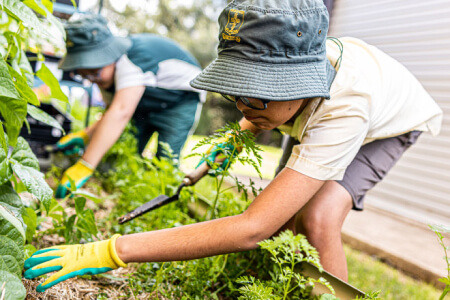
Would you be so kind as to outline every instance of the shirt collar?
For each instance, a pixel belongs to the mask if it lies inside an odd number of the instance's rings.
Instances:
[[[288,134],[296,139],[300,142],[302,139],[305,132],[307,126],[311,118],[317,109],[323,98],[319,97],[315,97],[317,98],[310,99],[308,103],[300,114],[295,120],[293,126],[285,124],[278,127],[278,129]]]

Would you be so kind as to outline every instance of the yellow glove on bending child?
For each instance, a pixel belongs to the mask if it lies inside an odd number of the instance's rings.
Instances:
[[[82,187],[92,175],[95,169],[88,163],[81,158],[78,162],[64,172],[59,186],[58,187],[55,194],[55,198],[64,198],[68,191],[70,190],[71,186],[69,178],[74,181],[75,185],[77,189]]]
[[[223,137],[217,140],[215,145],[211,146],[206,152],[206,158],[202,158],[198,164],[196,168],[197,168],[206,161],[210,167],[216,167],[216,170],[220,172],[229,168],[230,164],[229,160],[232,156],[233,158],[236,156],[242,151],[242,146],[237,144],[232,133],[228,132],[225,137]],[[215,160],[217,159],[222,161],[219,166],[214,166]]]
[[[85,129],[77,132],[68,134],[59,140],[56,145],[59,149],[63,150],[64,154],[69,155],[75,154],[79,153],[80,149],[84,149],[89,142],[90,136],[86,133]]]

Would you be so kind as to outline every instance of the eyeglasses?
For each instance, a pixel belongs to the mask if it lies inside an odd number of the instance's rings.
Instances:
[[[98,81],[101,79],[101,75],[103,68],[97,68],[99,69],[94,69],[90,70],[87,72],[83,70],[84,71],[80,71],[78,70],[74,72],[74,76],[79,76],[92,82]]]
[[[250,108],[257,110],[263,110],[267,108],[267,103],[271,102],[269,100],[257,99],[252,98],[252,99],[245,97],[241,96],[237,96],[227,95],[221,94],[225,99],[231,102],[237,103],[240,100],[242,103]]]

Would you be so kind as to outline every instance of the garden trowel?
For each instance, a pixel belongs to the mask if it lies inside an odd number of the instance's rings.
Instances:
[[[210,168],[205,162],[203,164],[185,177],[174,195],[170,197],[166,195],[161,195],[147,202],[130,212],[123,216],[118,219],[118,224],[123,224],[143,214],[153,210],[177,200],[181,191],[183,187],[193,185],[197,182],[203,177],[207,174]]]
[[[357,299],[355,298],[363,299],[366,294],[355,287],[344,281],[338,278],[332,274],[324,270],[320,271],[317,267],[311,263],[307,262],[303,262],[300,266],[296,268],[295,272],[297,272],[317,280],[321,277],[323,278],[333,287],[335,294],[334,294],[337,299],[344,300]],[[324,284],[320,283],[316,283],[312,291],[312,296],[319,296],[325,294],[331,294],[331,292]]]

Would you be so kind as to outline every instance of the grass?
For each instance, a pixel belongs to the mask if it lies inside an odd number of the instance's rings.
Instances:
[[[345,245],[345,250],[348,264],[349,276],[349,283],[363,291],[367,292],[372,291],[381,291],[380,296],[381,299],[410,300],[426,300],[439,299],[441,291],[426,283],[414,279],[404,274],[392,267],[383,263],[376,258],[359,251],[350,248]]]

